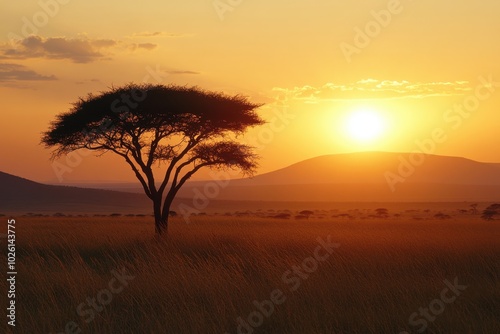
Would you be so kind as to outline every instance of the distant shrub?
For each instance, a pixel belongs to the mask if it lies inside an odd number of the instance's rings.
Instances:
[[[119,213],[118,213],[113,213],[108,216],[113,217],[119,217],[123,215]]]
[[[136,215],[132,214],[126,214],[125,217],[133,217]]]
[[[450,215],[439,212],[440,213],[437,213],[433,216],[437,219],[451,219],[452,217]]]
[[[56,213],[55,214],[54,212],[53,217],[65,217],[66,215],[62,213],[58,212]]]
[[[176,211],[169,211],[169,216],[172,217],[176,217],[178,215]]]
[[[134,216],[139,217],[146,217],[146,215],[144,214],[137,214]]]
[[[272,218],[281,219],[287,219],[291,218],[291,214],[287,213],[279,213],[273,216],[272,217]]]

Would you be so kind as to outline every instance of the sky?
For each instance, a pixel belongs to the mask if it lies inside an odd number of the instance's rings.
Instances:
[[[500,2],[496,0],[383,0],[356,1],[348,0],[253,0],[127,1],[27,0],[4,4],[0,16],[0,94],[2,102],[0,145],[0,170],[41,182],[58,183],[135,181],[134,176],[121,160],[111,155],[96,157],[83,152],[51,161],[51,151],[40,145],[40,137],[57,114],[67,111],[78,98],[130,82],[198,86],[204,89],[245,95],[253,102],[265,104],[258,112],[269,123],[248,132],[243,141],[254,146],[261,157],[259,173],[267,172],[319,155],[366,151],[410,152],[414,151],[467,158],[485,162],[500,162],[498,127],[500,123],[500,45],[498,41]]]

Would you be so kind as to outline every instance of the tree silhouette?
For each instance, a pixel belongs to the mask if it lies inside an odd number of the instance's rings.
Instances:
[[[314,212],[310,210],[303,210],[299,212],[299,215],[302,216],[306,217],[307,219],[314,214]]]
[[[379,217],[386,218],[390,215],[389,214],[388,209],[384,208],[377,208],[375,211],[377,216]]]
[[[46,147],[54,147],[53,158],[80,149],[96,151],[101,154],[111,152],[122,157],[130,167],[141,184],[147,196],[152,200],[156,234],[160,235],[167,231],[170,207],[179,190],[191,176],[204,167],[219,169],[230,168],[240,168],[244,174],[251,174],[255,171],[257,157],[253,152],[251,147],[238,143],[234,138],[243,133],[250,127],[263,124],[263,120],[254,112],[260,105],[251,103],[245,97],[205,91],[195,87],[190,88],[177,86],[130,84],[120,88],[113,88],[98,95],[90,94],[74,103],[70,111],[56,116],[48,131],[43,134],[42,141]],[[154,175],[154,166],[164,164],[159,177]]]
[[[481,218],[487,220],[493,220],[495,216],[499,216],[500,214],[500,204],[492,204],[485,209],[484,209],[482,213]]]

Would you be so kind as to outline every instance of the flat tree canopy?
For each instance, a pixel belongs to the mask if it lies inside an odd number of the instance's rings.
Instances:
[[[68,112],[57,115],[47,132],[43,134],[42,141],[46,146],[54,148],[53,157],[57,157],[79,149],[87,149],[101,153],[111,152],[121,156],[130,167],[141,184],[147,196],[153,201],[156,231],[159,235],[167,229],[168,215],[173,200],[178,191],[191,176],[203,167],[218,168],[238,168],[248,175],[255,171],[257,157],[249,146],[236,142],[235,136],[243,134],[247,129],[264,123],[255,111],[260,105],[249,102],[247,98],[239,95],[229,96],[221,93],[205,91],[195,87],[129,84],[123,87],[110,89],[97,95],[91,94],[78,100]],[[164,169],[160,175],[153,175],[154,164],[159,165],[165,164]]]

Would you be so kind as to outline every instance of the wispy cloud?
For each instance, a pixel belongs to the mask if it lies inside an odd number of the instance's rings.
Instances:
[[[151,43],[133,43],[129,45],[130,49],[133,50],[139,49],[152,50],[156,48],[157,46],[157,44]]]
[[[152,32],[144,31],[146,32],[135,33],[129,37],[134,38],[154,37],[180,37],[185,36],[184,34],[168,33],[170,32],[158,31]]]
[[[175,75],[184,75],[182,74],[191,75],[195,75],[200,74],[199,72],[186,70],[170,70],[172,71],[167,71],[168,74]]]
[[[421,98],[433,96],[445,96],[462,95],[472,90],[471,84],[467,81],[418,82],[370,79],[364,79],[356,82],[347,84],[329,83],[316,87],[307,85],[302,87],[286,88],[276,87],[272,90],[283,94],[289,99],[302,100],[309,103],[316,103],[325,100],[366,99],[373,99],[380,98],[384,99],[405,98]]]
[[[101,50],[115,46],[118,42],[108,39],[97,39],[93,40],[85,37],[77,38],[69,38],[61,37],[45,38],[38,36],[30,36],[18,41],[17,41],[14,48],[3,45],[0,49],[3,57],[11,59],[48,58],[49,59],[69,59],[76,63],[88,63],[105,57]]]
[[[99,79],[93,78],[94,79],[90,79],[77,81],[74,83],[80,85],[90,83],[101,83],[103,82]]]
[[[158,45],[151,43],[126,43],[119,40],[107,39],[92,39],[86,36],[81,36],[76,38],[58,37],[45,38],[40,36],[33,35],[14,42],[14,45],[6,43],[0,46],[0,58],[7,59],[27,59],[34,58],[57,59],[67,59],[77,63],[88,63],[105,59],[110,59],[112,50],[121,49],[125,48],[132,51],[139,49],[148,50],[154,50]]]
[[[25,66],[19,64],[5,63],[0,63],[0,83],[7,83],[19,81],[43,81],[56,80],[57,78],[53,75],[46,76],[29,69]]]

